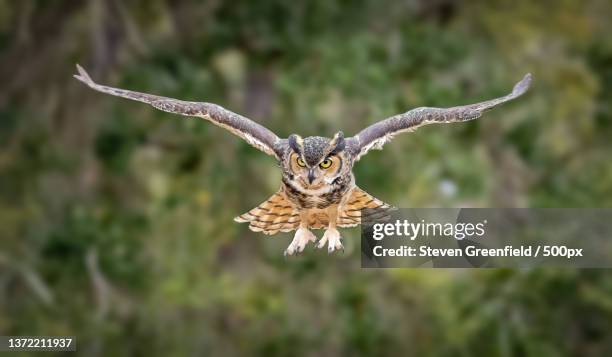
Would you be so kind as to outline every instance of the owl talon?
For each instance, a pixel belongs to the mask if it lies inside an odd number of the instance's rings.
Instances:
[[[318,249],[322,249],[325,245],[327,241],[327,237],[324,235],[317,243],[315,246]]]
[[[316,236],[306,228],[299,228],[296,232],[294,238],[284,253],[285,256],[290,255],[297,255],[303,252],[306,246],[309,242],[313,242],[316,240]]]
[[[326,242],[328,245],[328,254],[332,253],[336,250],[345,249],[341,243],[341,238],[340,234],[337,229],[333,228],[328,228],[321,239],[318,243],[317,247],[320,248],[324,247]]]

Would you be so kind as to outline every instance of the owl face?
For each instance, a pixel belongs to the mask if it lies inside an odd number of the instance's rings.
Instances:
[[[326,184],[331,184],[338,175],[342,166],[342,158],[337,155],[331,155],[321,160],[312,166],[307,164],[305,160],[301,158],[302,157],[293,151],[290,156],[290,168],[292,173],[301,186],[305,187],[316,188],[320,187]]]
[[[292,182],[304,188],[311,189],[317,189],[333,183],[335,179],[349,171],[350,171],[350,162],[344,149],[345,148],[343,134],[340,132],[331,139],[322,137],[308,137],[303,139],[296,135],[289,136],[289,142],[290,150],[285,157],[284,172]]]

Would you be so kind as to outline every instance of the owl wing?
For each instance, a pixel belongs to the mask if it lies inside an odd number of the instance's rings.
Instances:
[[[216,125],[226,129],[245,140],[249,144],[262,151],[279,159],[281,155],[283,142],[287,140],[281,139],[271,131],[263,126],[247,118],[232,112],[218,105],[210,103],[185,101],[106,86],[95,83],[81,66],[77,64],[78,75],[74,75],[75,78],[97,91],[141,102],[147,103],[160,110],[181,115],[188,116],[199,117],[207,120]]]
[[[355,187],[351,192],[346,204],[342,206],[338,216],[338,225],[344,228],[353,227],[361,224],[365,221],[374,222],[384,221],[386,217],[389,217],[391,211],[395,210],[395,208],[388,204],[374,197],[358,187]]]
[[[423,125],[437,123],[447,123],[467,121],[477,119],[486,111],[520,96],[526,92],[530,85],[532,78],[531,74],[527,73],[522,80],[515,85],[512,92],[505,96],[483,102],[467,105],[448,108],[441,108],[423,107],[414,109],[402,114],[397,115],[378,122],[364,129],[354,136],[347,139],[347,146],[351,149],[357,160],[371,149],[382,149],[383,145],[392,139],[396,134],[413,131],[417,128]]]

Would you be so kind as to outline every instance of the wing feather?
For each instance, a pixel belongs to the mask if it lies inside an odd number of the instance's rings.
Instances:
[[[415,131],[418,127],[428,124],[460,122],[472,120],[479,118],[484,112],[501,104],[512,100],[524,94],[529,88],[532,78],[531,74],[527,73],[522,80],[515,85],[512,92],[505,96],[482,102],[473,104],[448,108],[441,108],[423,107],[414,109],[402,114],[399,114],[376,123],[364,129],[356,135],[347,139],[347,145],[353,152],[357,160],[371,149],[382,149],[383,145],[389,141],[396,135],[405,132]]]
[[[249,144],[262,151],[279,159],[282,153],[283,145],[286,140],[280,138],[271,131],[263,126],[245,117],[230,111],[216,104],[204,102],[196,102],[186,101],[102,85],[95,83],[88,74],[81,66],[77,64],[78,75],[74,75],[74,77],[96,91],[108,94],[146,103],[160,110],[171,113],[202,118],[229,131],[245,140]]]
[[[258,206],[243,214],[234,218],[235,221],[241,223],[248,222],[251,230],[257,232],[263,232],[264,234],[271,235],[281,232],[287,232],[297,229],[300,223],[299,211],[286,199],[282,190],[279,190],[267,200],[262,203]]]
[[[388,216],[391,211],[395,209],[395,208],[384,202],[374,197],[358,187],[355,187],[350,194],[346,204],[342,208],[338,216],[338,225],[345,228],[352,227],[362,224],[362,219],[372,220],[375,215],[377,219]],[[362,218],[364,211],[367,216]]]

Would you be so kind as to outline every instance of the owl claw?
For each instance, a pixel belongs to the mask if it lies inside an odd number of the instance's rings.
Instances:
[[[296,255],[303,252],[307,244],[312,241],[313,243],[316,239],[316,236],[306,228],[299,228],[296,232],[294,238],[291,243],[285,251],[284,254],[285,256],[290,255]]]
[[[325,232],[323,236],[319,241],[316,247],[320,249],[324,247],[327,242],[328,246],[328,254],[332,253],[336,250],[345,249],[341,243],[341,238],[340,234],[337,229],[333,228],[328,228]]]
[[[323,237],[319,240],[315,246],[318,249],[322,249],[327,241],[327,238],[324,234],[324,237]]]

